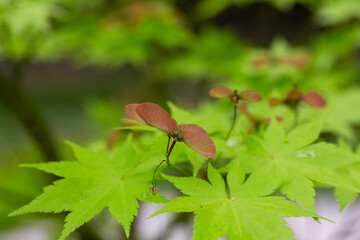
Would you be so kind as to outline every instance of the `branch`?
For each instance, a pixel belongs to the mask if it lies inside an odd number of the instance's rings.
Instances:
[[[31,100],[23,89],[19,83],[20,79],[23,77],[25,66],[18,66],[13,69],[19,68],[23,72],[17,73],[13,73],[11,76],[7,77],[0,73],[0,100],[15,116],[19,120],[26,130],[30,135],[38,146],[43,155],[47,161],[58,161],[59,159],[56,151],[55,142],[47,124],[38,110],[35,105],[33,105]]]
[[[226,141],[228,140],[235,125],[237,117],[237,104],[234,104],[234,110],[232,123],[227,135],[225,139]]]

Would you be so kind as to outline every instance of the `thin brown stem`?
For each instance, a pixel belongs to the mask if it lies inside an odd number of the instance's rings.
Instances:
[[[172,137],[168,136],[167,148],[166,149],[166,154],[168,154],[169,148],[171,138]]]
[[[220,152],[215,160],[214,165],[214,167],[217,167],[218,162],[221,157],[223,152]]]
[[[291,130],[295,129],[298,124],[299,120],[299,104],[295,104],[297,105],[294,108],[294,117],[293,122],[288,132],[293,131]]]
[[[228,140],[235,125],[237,118],[237,103],[234,103],[234,107],[233,118],[231,126],[228,132],[226,138],[225,136],[225,141],[227,141]],[[216,167],[220,158],[221,158],[222,154],[222,152],[220,152],[215,160],[214,165],[214,167]]]
[[[167,161],[166,159],[164,160],[163,160],[159,163],[161,164],[158,164],[153,174],[152,184],[155,188],[156,186],[156,174],[158,169],[163,163]]]
[[[170,147],[169,152],[166,153],[166,161],[168,165],[169,166],[170,166],[170,162],[169,158],[172,151],[176,143],[176,139],[175,141],[174,139]]]
[[[226,142],[229,138],[231,134],[231,132],[232,132],[236,122],[237,116],[237,104],[234,104],[234,111],[232,123],[230,128],[225,139]]]
[[[172,151],[175,145],[176,141],[177,140],[173,140],[172,144],[171,145],[169,149],[170,136],[168,140],[167,148],[165,156],[166,156],[166,159],[161,161],[160,163],[156,168],[153,174],[152,184],[156,189],[156,176],[155,178],[158,168],[165,162],[167,162],[168,166],[170,166],[170,163],[169,158]]]

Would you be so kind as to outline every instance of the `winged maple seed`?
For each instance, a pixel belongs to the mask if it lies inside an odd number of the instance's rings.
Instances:
[[[176,142],[183,142],[191,148],[207,158],[213,158],[216,154],[216,150],[215,145],[204,129],[194,124],[177,124],[176,120],[171,117],[166,111],[156,104],[149,102],[139,104],[130,104],[125,107],[125,111],[128,117],[139,122],[156,128],[163,132],[167,133],[168,137],[167,149],[165,155],[166,159],[161,161],[154,171],[153,176],[152,185],[149,189],[154,196],[159,191],[156,187],[156,180],[155,176],[158,169],[166,160],[168,166],[170,166],[170,162],[169,158]],[[170,147],[170,143],[171,137],[173,141]]]
[[[234,90],[224,86],[215,86],[210,90],[209,95],[215,98],[225,98],[229,97],[232,102],[237,103],[241,100],[253,102],[257,102],[261,100],[261,95],[258,93],[252,90],[245,90],[239,93],[238,93],[236,89]]]
[[[257,102],[261,100],[262,98],[260,94],[252,90],[245,90],[239,93],[238,93],[236,89],[234,90],[224,86],[215,86],[210,90],[209,95],[216,98],[226,98],[228,97],[234,104],[234,109],[233,120],[230,128],[224,140],[228,140],[233,129],[234,128],[237,116],[237,109],[239,106],[239,102],[240,100],[253,102]]]
[[[156,104],[149,102],[139,104],[130,104],[125,107],[125,111],[128,117],[139,122],[156,128],[163,132],[167,133],[169,138],[167,151],[166,156],[169,165],[169,157],[174,146],[176,142],[183,142],[191,148],[207,158],[213,158],[216,154],[216,150],[215,145],[205,130],[197,125],[193,124],[177,124],[176,120],[171,117],[166,111]],[[171,138],[173,139],[173,142],[169,149],[169,143]]]
[[[289,91],[284,99],[276,98],[270,98],[269,100],[269,104],[272,108],[281,104],[287,105],[291,107],[295,107],[299,104],[298,103],[302,101],[314,107],[321,108],[326,107],[327,103],[324,97],[319,93],[315,91],[311,91],[304,93],[299,90],[295,88],[295,89]]]

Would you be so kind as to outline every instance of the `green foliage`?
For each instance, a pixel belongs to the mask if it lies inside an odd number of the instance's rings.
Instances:
[[[350,181],[338,174],[334,169],[341,166],[350,164],[358,160],[357,156],[330,143],[316,143],[312,144],[318,137],[322,125],[316,122],[302,125],[296,128],[287,135],[282,126],[276,121],[272,121],[270,125],[264,134],[264,140],[249,136],[245,138],[247,149],[239,158],[244,166],[246,172],[254,172],[265,176],[270,175],[279,180],[281,184],[280,191],[291,199],[296,201],[309,210],[315,211],[313,197],[315,194],[313,181],[328,184],[332,186],[340,187],[358,192],[360,189]]]
[[[86,106],[86,111],[91,118],[103,129],[111,129],[118,126],[121,120],[122,116],[121,112],[119,110],[120,107],[116,104],[112,102],[98,99],[91,99],[87,101]]]
[[[207,177],[202,175],[204,171],[200,171],[206,161],[204,157],[181,143],[177,144],[172,155],[171,166],[167,167],[161,166],[159,170],[172,169],[181,174],[193,176],[182,178],[162,174],[158,176],[153,171],[163,157],[166,141],[165,135],[154,132],[155,128],[147,125],[122,127],[118,130],[141,130],[136,142],[130,136],[109,152],[102,150],[95,151],[82,148],[72,143],[68,143],[74,152],[77,161],[69,161],[23,165],[63,177],[44,189],[44,193],[28,204],[10,214],[12,216],[35,212],[57,213],[65,211],[70,212],[65,219],[66,223],[60,239],[64,239],[73,231],[90,220],[107,206],[109,211],[124,228],[126,235],[129,236],[131,223],[138,212],[138,200],[159,203],[168,203],[165,207],[154,215],[165,212],[195,212],[194,239],[216,239],[227,235],[231,239],[236,239],[240,236],[245,239],[290,239],[293,234],[281,217],[300,216],[319,218],[314,207],[315,183],[322,183],[336,188],[335,193],[342,209],[356,197],[360,189],[357,166],[360,160],[359,155],[352,153],[350,148],[343,142],[340,147],[327,142],[317,142],[324,122],[314,121],[304,123],[286,132],[282,124],[272,118],[269,126],[262,132],[252,135],[234,133],[231,140],[223,141],[227,129],[219,125],[223,116],[210,122],[205,120],[217,111],[224,111],[225,105],[217,105],[197,114],[192,114],[177,107],[172,103],[168,103],[173,115],[181,123],[202,123],[216,143],[218,154],[214,159],[209,159]],[[149,188],[154,173],[154,178],[160,178],[171,182],[185,195],[172,201],[166,201],[154,186]],[[217,163],[219,159],[231,161],[228,165],[218,170],[211,166],[211,162]],[[188,173],[189,169],[181,167],[187,163],[192,163],[192,174]],[[283,196],[273,194],[278,189]],[[225,182],[220,172],[227,175]],[[246,178],[244,173],[249,173],[250,177]],[[239,139],[238,143],[233,143],[234,139]],[[301,205],[297,207],[292,200]]]
[[[188,45],[184,46],[187,50],[183,54],[179,54],[170,61],[166,62],[162,65],[163,70],[166,76],[175,77],[185,77],[189,79],[200,79],[204,77],[211,78],[228,77],[232,77],[238,72],[236,71],[246,52],[243,44],[239,42],[233,34],[227,32],[210,29],[206,29],[197,37],[194,36],[192,41]]]
[[[352,164],[343,166],[338,169],[341,175],[347,178],[351,181],[353,185],[359,187],[360,185],[360,162],[358,159],[358,161]],[[342,210],[349,204],[358,196],[358,192],[353,190],[340,187],[337,187],[334,192],[337,199],[340,205],[341,210]]]
[[[341,188],[336,188],[334,193],[340,205],[340,209],[341,211],[356,198],[358,194],[355,192],[347,189]]]
[[[133,149],[131,136],[130,136],[119,150],[110,155],[102,152],[95,152],[87,150],[69,142],[68,144],[72,149],[78,161],[68,161],[47,163],[31,164],[27,164],[23,166],[38,169],[64,178],[65,179],[55,181],[54,184],[45,188],[43,193],[29,204],[10,214],[12,216],[33,212],[59,213],[65,211],[70,211],[65,220],[66,222],[62,233],[60,239],[64,239],[73,231],[88,221],[106,207],[109,207],[110,214],[114,215],[124,228],[126,235],[129,236],[131,223],[137,214],[139,205],[137,199],[149,199],[146,193],[149,187],[148,183],[152,176],[150,171],[142,169],[138,159],[138,153]],[[159,202],[159,198],[155,201]]]
[[[360,113],[353,110],[353,105],[351,104],[357,103],[360,99],[360,90],[356,88],[343,92],[340,96],[338,95],[333,97],[333,102],[329,116],[325,123],[324,130],[327,131],[333,132],[338,135],[344,137],[348,139],[355,139],[355,133],[353,130],[353,126],[360,121]]]
[[[19,168],[18,165],[20,161],[33,162],[40,158],[39,153],[28,150],[23,150],[23,152],[16,155],[6,153],[6,149],[3,149],[2,152],[8,162],[1,162],[0,175],[0,229],[2,229],[22,221],[23,219],[27,219],[31,216],[28,215],[21,218],[8,218],[7,215],[12,211],[20,206],[25,204],[41,193],[43,184],[46,184],[46,178],[42,175],[36,174],[36,173],[23,168]]]
[[[198,178],[180,178],[163,175],[163,177],[171,182],[186,195],[169,202],[164,208],[152,216],[166,212],[195,212],[195,222],[193,239],[216,239],[228,235],[229,239],[265,239],[291,239],[293,233],[281,217],[298,216],[315,216],[281,197],[275,196],[267,196],[275,190],[278,185],[277,179],[271,176],[265,177],[264,175],[260,176],[252,175],[244,183],[245,175],[239,164],[235,164],[226,177],[229,190],[229,196],[227,193],[224,181],[219,173],[209,164],[208,171],[208,176],[210,183]]]
[[[324,2],[319,9],[318,14],[318,20],[320,24],[325,25],[333,25],[350,20],[354,18],[360,18],[360,5],[359,1],[353,0],[344,0],[342,1],[324,1]]]
[[[36,48],[41,47],[40,43],[43,39],[51,34],[52,28],[50,22],[50,18],[58,18],[62,15],[63,11],[60,7],[57,6],[55,0],[48,1],[48,0],[31,1],[25,0],[15,1],[5,0],[0,3],[0,35],[1,33],[0,55],[18,60],[31,57],[32,57]]]
[[[330,143],[317,141],[324,122],[313,120],[299,125],[286,133],[283,125],[273,118],[264,132],[259,132],[249,135],[234,132],[228,141],[223,140],[227,130],[222,124],[226,124],[226,117],[219,115],[208,121],[216,113],[232,106],[212,104],[210,108],[204,107],[198,114],[190,113],[177,107],[173,103],[168,103],[173,116],[181,123],[195,123],[201,125],[209,132],[217,146],[218,155],[208,161],[217,164],[218,160],[226,160],[230,162],[227,166],[217,170],[209,164],[207,178],[203,176],[201,169],[207,159],[180,142],[173,151],[170,167],[160,167],[159,172],[167,168],[191,177],[182,178],[161,174],[162,178],[173,183],[185,195],[172,201],[156,214],[167,212],[195,212],[194,239],[216,239],[227,235],[231,239],[236,239],[240,236],[246,239],[257,239],[265,236],[268,239],[290,239],[293,234],[281,217],[300,216],[319,218],[314,207],[315,183],[321,183],[336,188],[335,193],[342,209],[354,199],[360,190],[358,170],[359,155],[353,153],[343,142],[340,147]],[[129,236],[131,223],[138,212],[138,200],[159,203],[167,202],[158,194],[153,195],[155,187],[149,188],[154,173],[155,178],[160,178],[153,171],[163,157],[167,136],[154,132],[158,129],[148,126],[137,126],[122,127],[118,130],[141,130],[135,143],[130,134],[125,142],[121,141],[120,146],[109,152],[104,150],[94,151],[88,150],[69,143],[78,161],[69,161],[34,164],[27,164],[23,166],[39,169],[64,178],[45,188],[44,193],[25,206],[11,213],[12,216],[35,212],[57,213],[65,211],[69,211],[60,240],[64,239],[74,230],[89,221],[105,207],[109,207],[110,212],[124,228],[126,235]],[[192,163],[192,174],[189,174],[189,169],[181,167],[187,163]],[[277,189],[284,196],[274,196]],[[227,175],[225,182],[219,172]],[[245,178],[245,173],[249,173],[251,177]],[[242,124],[238,130],[244,131]],[[299,206],[288,200],[295,201]]]
[[[177,143],[172,153],[169,166],[163,164],[154,172],[159,163],[163,160],[168,137],[154,128],[123,119],[125,113],[118,107],[129,103],[113,104],[107,101],[95,100],[87,102],[86,112],[100,126],[102,135],[107,135],[117,126],[118,139],[105,148],[105,139],[92,139],[88,149],[69,143],[77,160],[23,165],[50,173],[62,178],[44,189],[43,193],[27,205],[13,212],[12,216],[36,212],[57,213],[68,212],[64,229],[60,239],[64,239],[72,232],[107,207],[129,236],[131,224],[138,213],[139,201],[168,204],[154,215],[165,212],[195,212],[194,239],[216,239],[227,235],[231,239],[290,239],[293,234],[281,217],[302,216],[318,218],[314,204],[316,189],[322,187],[332,188],[342,210],[357,197],[360,187],[360,155],[350,150],[358,143],[360,115],[356,108],[360,103],[358,49],[360,45],[360,8],[358,0],[226,0],[222,1],[208,0],[181,5],[179,1],[33,0],[2,0],[0,4],[0,59],[11,67],[9,73],[37,61],[68,61],[82,66],[117,67],[126,73],[120,77],[125,82],[128,72],[139,95],[130,97],[148,101],[150,96],[142,94],[152,90],[149,86],[171,99],[168,105],[172,116],[180,123],[196,124],[204,128],[216,145],[217,155],[211,159],[207,159],[182,143]],[[296,4],[309,11],[308,22],[303,22],[296,33],[275,35],[259,45],[250,41],[253,33],[244,39],[240,24],[235,21],[228,25],[222,21],[229,8],[261,9],[258,20],[274,21],[286,11],[291,11]],[[233,104],[229,99],[206,101],[202,99],[211,87],[221,83],[233,89],[242,90],[249,88],[260,92],[263,97],[262,103],[248,103],[249,110],[257,119],[270,120],[257,122],[251,134],[246,134],[254,121],[240,112],[230,138],[225,141],[233,116]],[[291,80],[296,80],[301,91],[317,90],[325,96],[328,105],[324,110],[316,109],[302,103],[296,108],[298,119],[293,110],[284,106],[270,108],[267,101],[272,97],[284,97],[291,88]],[[0,190],[16,190],[0,201],[0,215],[25,203],[13,201],[15,195],[26,195],[25,199],[33,198],[39,189],[27,180],[36,176],[4,174],[8,168],[2,168]],[[168,180],[184,194],[172,201],[167,201],[159,193],[154,196],[155,186],[149,189],[153,174],[158,181],[161,192],[174,191],[160,185]],[[174,104],[175,100],[193,87],[196,91],[187,103]],[[179,89],[168,83],[159,88],[159,81],[175,81],[180,80],[186,82]],[[337,145],[330,143],[343,138],[349,143]],[[199,106],[188,111],[179,107],[188,105]],[[268,30],[261,30],[257,38],[262,38]],[[45,181],[39,181],[38,185],[43,185]],[[279,123],[275,117],[282,117]]]

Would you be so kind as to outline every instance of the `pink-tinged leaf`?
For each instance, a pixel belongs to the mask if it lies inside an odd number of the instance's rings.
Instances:
[[[204,129],[199,126],[195,124],[179,124],[179,129],[183,131],[183,132],[190,131],[199,133],[208,135],[208,134]]]
[[[261,100],[262,98],[260,94],[252,90],[246,90],[242,91],[239,95],[241,99],[246,101],[257,102]]]
[[[129,104],[125,106],[125,111],[129,119],[135,120],[143,124],[146,124],[147,126],[147,122],[139,116],[138,111],[137,113],[136,108],[141,104]]]
[[[239,104],[239,107],[238,107],[242,114],[244,114],[248,119],[253,120],[255,119],[253,115],[249,112],[247,105],[245,102],[243,102]]]
[[[274,107],[279,105],[283,103],[283,101],[281,99],[277,98],[270,98],[269,101],[269,105],[270,107]]]
[[[217,86],[213,88],[212,88],[209,93],[210,96],[217,98],[225,98],[230,96],[233,95],[234,91],[229,88],[222,86]]]
[[[178,126],[176,120],[171,117],[166,111],[156,104],[148,102],[147,103],[143,103],[136,107],[136,110],[139,115],[142,119],[146,121],[146,123],[164,132],[169,133],[178,130]]]
[[[322,108],[326,106],[327,104],[327,103],[323,96],[318,93],[314,91],[311,91],[304,94],[302,99],[310,105],[315,107]]]
[[[211,158],[215,156],[216,154],[216,150],[214,142],[213,142],[204,129],[194,124],[182,124],[183,132],[183,142],[191,148],[207,158]]]

